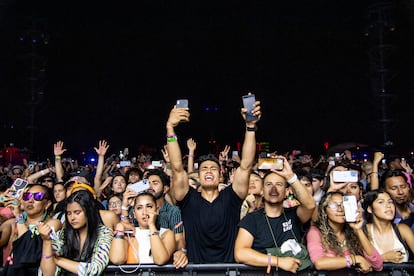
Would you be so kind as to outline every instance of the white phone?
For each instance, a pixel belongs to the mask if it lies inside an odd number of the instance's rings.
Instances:
[[[345,220],[348,222],[355,222],[358,214],[358,206],[356,198],[354,195],[346,195],[344,196],[343,197],[343,204],[345,215]]]

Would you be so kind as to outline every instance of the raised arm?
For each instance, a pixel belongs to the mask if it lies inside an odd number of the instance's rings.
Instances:
[[[170,113],[168,120],[166,124],[167,146],[168,155],[170,160],[172,173],[172,178],[171,185],[172,193],[175,199],[179,201],[182,200],[187,193],[189,189],[189,181],[187,173],[184,169],[182,161],[182,156],[180,146],[175,131],[175,127],[178,126],[181,121],[189,122],[190,115],[189,108],[177,108],[174,106]]]
[[[255,164],[256,152],[256,138],[257,122],[261,119],[261,114],[260,101],[255,101],[255,107],[253,111],[253,115],[257,116],[258,119],[254,121],[247,121],[246,116],[247,108],[241,108],[241,114],[246,124],[246,128],[242,147],[240,165],[236,170],[234,174],[233,179],[232,187],[235,192],[239,197],[244,199],[247,195],[249,182],[250,172]]]
[[[105,155],[109,147],[109,144],[104,140],[100,140],[98,143],[98,148],[94,147],[95,150],[98,155],[98,159],[96,171],[94,179],[94,189],[97,193],[98,198],[100,195],[101,191],[100,187],[102,183],[102,177],[104,169],[105,159]]]
[[[56,181],[59,182],[63,181],[63,177],[65,172],[63,167],[61,157],[63,153],[67,151],[67,149],[64,149],[64,142],[62,141],[57,141],[54,145],[55,164],[56,176]]]
[[[197,144],[194,140],[195,139],[189,138],[187,141],[187,146],[189,151],[188,153],[188,157],[187,172],[189,173],[194,172],[194,157],[195,151]]]
[[[372,168],[372,172],[369,174],[370,180],[370,185],[369,189],[371,190],[375,190],[379,188],[379,165],[381,161],[384,157],[384,154],[381,152],[375,152],[374,155]]]

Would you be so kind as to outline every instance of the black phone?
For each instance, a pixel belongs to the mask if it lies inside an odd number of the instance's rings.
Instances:
[[[242,98],[244,108],[248,109],[247,110],[246,115],[246,121],[253,121],[258,120],[258,117],[254,115],[252,113],[255,107],[255,100],[256,102],[255,95],[253,94],[249,94],[247,95],[243,95]]]
[[[178,99],[176,102],[176,108],[188,108],[188,99]]]

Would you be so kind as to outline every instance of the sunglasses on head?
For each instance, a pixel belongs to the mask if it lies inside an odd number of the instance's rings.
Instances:
[[[25,201],[29,201],[33,194],[33,197],[36,202],[37,201],[42,201],[45,197],[45,193],[41,192],[33,192],[35,193],[30,192],[26,192],[24,193],[23,194],[22,200],[23,199]]]

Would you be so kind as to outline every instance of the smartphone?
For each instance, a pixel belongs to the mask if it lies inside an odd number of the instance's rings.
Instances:
[[[25,180],[21,178],[17,178],[13,183],[11,187],[11,195],[15,197],[16,198],[18,198],[24,189],[28,184],[28,181]]]
[[[150,188],[150,185],[148,179],[144,179],[135,183],[131,184],[128,185],[127,188],[132,190],[138,193],[142,192]]]
[[[255,98],[255,94],[249,94],[247,95],[243,95],[242,98],[244,108],[248,109],[247,110],[246,115],[246,121],[252,121],[259,120],[257,119],[259,118],[252,113],[255,107],[255,105],[254,105],[256,100]]]
[[[155,167],[156,168],[162,167],[162,161],[160,160],[156,160],[158,161],[152,161],[151,165]]]
[[[176,101],[176,108],[188,108],[188,99],[179,99],[177,100]]]
[[[131,161],[120,161],[120,167],[127,167],[131,166]]]
[[[274,164],[274,169],[279,171],[283,170],[284,166],[284,160],[281,158],[276,158],[276,162]]]
[[[343,197],[343,206],[345,214],[345,220],[348,222],[355,222],[358,214],[358,206],[357,201],[355,195],[346,195],[344,196]]]
[[[348,170],[346,171],[333,171],[333,181],[336,182],[358,182],[358,171]]]
[[[263,158],[259,158],[258,161],[258,169],[261,170],[272,170],[270,169],[279,170],[283,170],[283,159],[279,158],[267,157]]]

